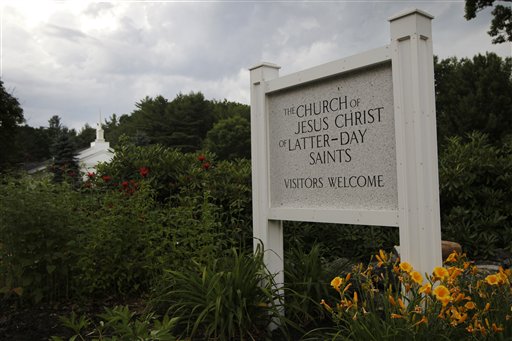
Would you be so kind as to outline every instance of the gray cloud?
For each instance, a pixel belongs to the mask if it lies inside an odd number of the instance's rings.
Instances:
[[[270,61],[282,66],[281,75],[385,45],[389,42],[389,17],[411,5],[420,7],[436,17],[433,22],[434,52],[442,58],[451,56],[468,57],[491,50],[505,56],[512,54],[510,45],[493,46],[487,33],[491,15],[484,11],[474,20],[467,22],[463,17],[463,2],[413,2],[393,1],[371,2],[252,2],[136,2],[90,3],[78,12],[67,9],[65,5],[55,7],[55,11],[47,19],[31,25],[23,24],[24,12],[11,6],[4,9],[3,36],[3,79],[6,86],[16,88],[30,125],[45,125],[52,114],[62,115],[64,124],[78,129],[85,123],[94,124],[101,109],[104,117],[113,113],[122,114],[131,112],[136,102],[145,97],[161,94],[170,99],[180,92],[202,91],[207,98],[224,99],[249,103],[248,68],[261,61]]]

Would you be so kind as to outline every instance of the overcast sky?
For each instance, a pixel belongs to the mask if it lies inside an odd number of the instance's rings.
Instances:
[[[434,54],[442,57],[469,57],[491,50],[504,57],[512,55],[512,44],[493,45],[487,33],[491,19],[490,10],[480,13],[476,20],[465,21],[463,1],[308,1],[304,2],[282,1],[124,1],[102,2],[84,1],[2,0],[1,5],[1,76],[7,90],[20,100],[28,124],[35,127],[46,126],[51,115],[60,115],[64,125],[78,130],[86,123],[94,126],[101,112],[104,118],[114,114],[130,114],[135,108],[135,103],[148,96],[162,95],[171,100],[179,93],[202,92],[206,98],[249,103],[249,68],[264,60],[282,66],[279,74],[283,75],[388,44],[390,39],[388,17],[407,8],[419,8],[435,16],[433,23]]]

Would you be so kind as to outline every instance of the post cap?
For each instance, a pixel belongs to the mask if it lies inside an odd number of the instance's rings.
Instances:
[[[417,14],[421,15],[429,19],[434,19],[434,16],[422,10],[418,9],[407,9],[405,10],[400,12],[392,16],[387,21],[391,22],[410,15]]]
[[[249,71],[251,71],[261,67],[265,67],[272,68],[279,70],[281,67],[276,64],[267,62],[262,62],[258,64],[250,68],[249,67]]]

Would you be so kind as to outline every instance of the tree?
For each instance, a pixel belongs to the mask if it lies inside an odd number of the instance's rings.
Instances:
[[[226,100],[222,101],[223,102],[212,100],[211,102],[212,106],[212,114],[215,122],[221,121],[220,120],[238,115],[250,121],[250,108],[248,105],[235,102],[231,102]]]
[[[52,156],[53,160],[49,170],[54,174],[53,181],[59,183],[69,179],[74,184],[79,178],[79,171],[78,162],[75,156],[75,147],[66,131],[61,131],[57,136],[51,148]]]
[[[490,29],[488,32],[489,36],[496,37],[491,41],[495,44],[503,43],[507,41],[512,42],[512,7],[499,4],[497,4],[494,8],[492,12],[493,17]],[[477,13],[485,8],[494,6],[495,0],[466,0],[465,7],[465,19],[470,20],[476,17]],[[499,2],[512,2],[512,0],[502,0]]]
[[[96,137],[96,129],[93,128],[86,123],[81,129],[79,133],[76,136],[75,141],[75,145],[77,149],[80,149],[87,148],[91,145],[89,144],[94,141]]]
[[[202,93],[191,93],[187,95],[179,94],[170,104],[169,109],[170,123],[172,130],[169,141],[169,145],[178,149],[184,152],[191,152],[200,149],[203,141],[208,131],[212,128],[213,122],[212,112],[210,103],[206,101]]]
[[[2,82],[0,79],[0,170],[3,170],[12,165],[14,157],[16,156],[18,147],[15,142],[15,138],[17,130],[16,128],[24,122],[23,110],[20,105],[17,99],[6,91]]]
[[[25,125],[23,126],[17,127],[17,133],[15,138],[17,149],[16,163],[22,164],[27,164],[41,162],[47,160],[51,157],[50,150],[50,146],[52,142],[49,138],[47,133],[47,129],[43,127],[35,128]]]
[[[211,130],[207,134],[204,145],[206,149],[216,154],[221,159],[228,160],[232,160],[236,158],[244,158],[249,159],[251,154],[251,146],[250,123],[247,119],[237,115],[232,117],[221,120],[215,124]]]
[[[472,131],[479,131],[487,134],[492,142],[501,142],[507,135],[512,134],[512,85],[512,58],[503,59],[492,52],[485,55],[478,55],[470,59],[449,58],[441,61],[435,60],[436,106],[439,143],[443,143],[446,137],[453,136],[463,136]]]

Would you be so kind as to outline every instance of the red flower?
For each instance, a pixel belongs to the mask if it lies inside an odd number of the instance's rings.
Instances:
[[[142,177],[146,177],[149,173],[149,168],[145,167],[141,167],[139,170],[139,172]]]
[[[124,188],[128,187],[129,184],[128,181],[124,181],[123,180],[122,185]]]
[[[205,161],[206,159],[205,155],[204,154],[200,154],[197,158],[198,161],[201,162]]]
[[[94,178],[96,174],[93,172],[88,172],[87,175],[88,178]]]
[[[107,175],[103,175],[102,178],[104,182],[108,182],[112,180],[112,179],[111,177]]]
[[[210,167],[210,163],[206,162],[202,164],[202,168],[205,170],[208,170]]]

